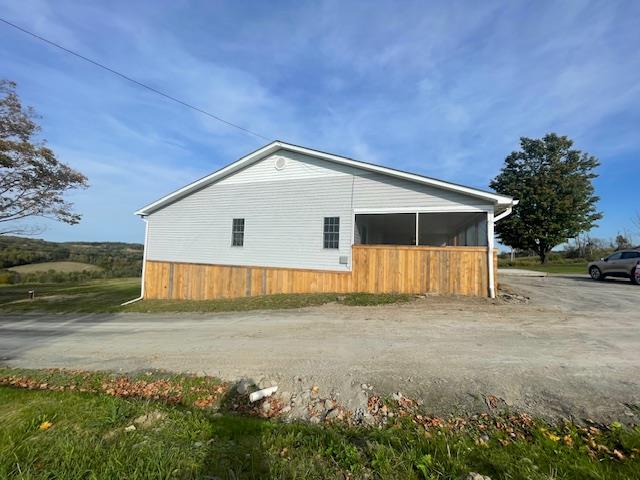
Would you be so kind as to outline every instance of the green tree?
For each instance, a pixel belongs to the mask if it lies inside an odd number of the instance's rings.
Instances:
[[[551,133],[540,139],[520,138],[521,149],[507,156],[502,170],[490,185],[497,192],[511,196],[519,200],[512,214],[496,224],[496,234],[503,244],[519,249],[536,251],[541,263],[546,263],[547,255],[554,247],[583,232],[588,232],[603,215],[595,209],[599,198],[594,194],[593,179],[597,177],[595,170],[599,163],[596,157],[572,148],[573,142],[567,137]]]
[[[16,83],[0,79],[0,234],[26,232],[24,226],[15,223],[29,217],[40,217],[49,218],[72,224],[79,223],[81,216],[72,210],[73,205],[63,198],[63,194],[68,190],[87,187],[87,181],[85,176],[65,164],[58,161],[53,151],[46,146],[45,142],[37,139],[40,129],[36,122],[37,116],[31,108],[23,107],[16,91]]]

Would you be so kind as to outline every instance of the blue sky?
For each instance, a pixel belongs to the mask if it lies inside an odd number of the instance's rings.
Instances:
[[[135,2],[0,0],[0,16],[153,86],[269,137],[485,189],[521,136],[538,137],[552,131],[574,138],[577,147],[597,156],[602,162],[596,184],[604,217],[594,235],[607,238],[632,227],[630,219],[640,207],[640,1],[432,2],[391,1],[235,2],[139,1]],[[131,212],[155,199],[234,160],[265,143],[152,94],[5,26],[0,24],[0,76],[18,81],[20,97],[42,115],[43,136],[61,159],[88,175],[91,188],[69,196],[85,218],[76,227],[46,221],[42,237],[52,240],[143,240],[143,223]]]

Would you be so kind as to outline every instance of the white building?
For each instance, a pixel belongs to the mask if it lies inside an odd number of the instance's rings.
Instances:
[[[354,249],[360,245],[401,246],[427,251],[484,252],[488,289],[484,294],[493,295],[494,276],[493,255],[493,225],[497,218],[508,214],[516,201],[509,197],[281,142],[275,141],[245,156],[233,163],[136,211],[147,223],[145,243],[145,271],[150,263],[245,267],[312,271],[353,273]],[[145,278],[148,298],[210,298],[220,296],[237,296],[223,288],[207,293],[205,285],[194,288],[183,283],[208,282],[204,279],[181,279],[181,294],[176,295],[172,284],[178,280],[155,275],[154,283],[163,282],[163,294]],[[201,269],[199,276],[239,275],[231,270]],[[301,290],[290,286],[275,289],[264,285],[257,293]],[[321,291],[310,281],[301,291]],[[235,291],[250,295],[254,290],[246,285]],[[427,290],[425,286],[401,290]],[[355,285],[342,288],[351,291]]]

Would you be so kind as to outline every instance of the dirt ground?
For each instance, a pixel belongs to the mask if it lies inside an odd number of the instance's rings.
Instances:
[[[501,278],[507,289],[530,297],[529,303],[509,303],[485,299],[429,297],[407,304],[378,307],[350,307],[331,305],[295,310],[212,314],[0,315],[0,362],[11,366],[35,368],[60,367],[132,371],[153,368],[215,375],[230,380],[246,378],[279,385],[281,390],[296,392],[317,384],[324,395],[333,395],[349,408],[358,408],[366,399],[361,384],[373,385],[373,391],[385,394],[400,391],[405,395],[423,400],[425,409],[437,414],[485,411],[492,405],[506,406],[550,419],[567,418],[640,423],[640,287],[616,280],[597,283],[580,276],[506,277]]]

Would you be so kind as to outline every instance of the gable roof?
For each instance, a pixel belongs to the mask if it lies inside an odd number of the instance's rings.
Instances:
[[[486,200],[491,204],[501,207],[507,208],[516,204],[512,197],[506,196],[428,177],[416,174],[353,159],[276,140],[250,153],[230,164],[175,191],[147,205],[135,212],[136,215],[146,216],[161,208],[205,187],[246,167],[279,150],[285,150],[365,170],[411,181],[421,184],[452,191]]]

